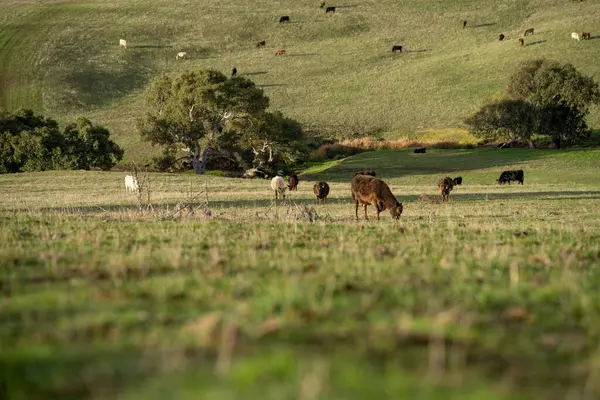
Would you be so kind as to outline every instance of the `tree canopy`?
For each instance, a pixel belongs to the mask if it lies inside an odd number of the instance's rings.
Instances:
[[[201,174],[205,172],[211,150],[248,152],[252,150],[253,154],[274,153],[279,156],[292,154],[293,139],[301,139],[302,130],[297,123],[285,118],[279,113],[268,113],[269,100],[259,88],[251,81],[241,77],[228,78],[220,72],[211,70],[187,71],[176,77],[163,76],[153,81],[146,95],[147,114],[139,123],[142,138],[163,147],[163,156],[159,163],[163,168],[177,160],[176,154],[184,153],[183,158],[188,159],[196,173]],[[288,133],[292,131],[298,137],[292,138]]]
[[[491,139],[504,138],[513,141],[523,140],[533,145],[532,137],[536,134],[550,136],[558,148],[563,144],[573,144],[591,134],[584,119],[592,105],[600,103],[600,91],[597,83],[590,77],[584,76],[570,64],[563,64],[547,60],[530,60],[523,63],[510,79],[507,88],[508,99],[485,105],[481,110],[464,121],[476,136]]]
[[[0,112],[0,173],[39,171],[57,169],[84,169],[99,168],[105,170],[112,168],[123,156],[123,150],[111,140],[109,131],[100,126],[93,125],[91,121],[82,118],[69,125],[61,132],[56,121],[39,115],[35,115],[32,110],[20,110],[12,114],[5,111]]]

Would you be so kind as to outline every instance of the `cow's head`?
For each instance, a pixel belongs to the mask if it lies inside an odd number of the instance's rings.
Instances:
[[[390,209],[391,214],[394,219],[399,219],[403,211],[403,204],[397,201],[395,205],[395,206]]]

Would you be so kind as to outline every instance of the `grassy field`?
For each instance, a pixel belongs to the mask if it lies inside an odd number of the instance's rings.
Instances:
[[[257,82],[271,99],[273,107],[302,122],[305,126],[335,136],[354,134],[362,136],[411,137],[461,131],[463,118],[502,94],[507,78],[522,60],[544,57],[574,64],[580,71],[600,81],[600,1],[573,2],[562,0],[512,0],[499,2],[491,0],[370,0],[338,3],[335,15],[325,15],[317,0],[254,1],[249,4],[228,0],[202,0],[193,4],[179,0],[50,1],[0,0],[0,105],[9,108],[30,107],[66,122],[81,114],[109,127],[126,151],[126,160],[147,161],[154,150],[141,142],[133,121],[143,113],[141,97],[150,80],[161,73],[175,73],[191,68],[213,68],[228,73],[236,65],[240,74]],[[592,40],[577,43],[570,40],[570,32],[592,32]],[[519,48],[517,40],[528,27],[535,27],[535,36],[527,36],[525,48]],[[595,107],[588,121],[593,128],[600,124],[600,110]],[[392,44],[404,45],[405,53],[391,54]],[[292,18],[290,24],[277,24],[279,16],[286,14]],[[189,59],[175,61],[176,52],[188,51]],[[273,52],[281,47],[288,51],[285,57],[274,57]],[[128,41],[128,50],[117,47],[120,37]],[[266,48],[256,50],[255,43],[266,39]],[[503,43],[496,40],[501,32],[507,36]],[[467,29],[461,29],[463,19],[470,21]]]
[[[476,150],[433,150],[425,155],[388,151],[370,152],[313,168],[302,175],[299,190],[275,206],[266,180],[247,180],[177,174],[152,174],[150,184],[152,209],[140,214],[134,195],[123,192],[123,173],[75,171],[1,175],[0,183],[0,386],[15,399],[46,398],[75,399],[373,399],[596,399],[600,394],[600,207],[600,150],[545,151],[480,149]],[[348,183],[357,169],[374,168],[405,206],[399,223],[384,212],[381,221],[354,221]],[[436,201],[436,181],[445,175],[464,177],[464,184],[453,191],[447,204]],[[316,179],[327,179],[332,189],[327,206],[314,206],[311,188]],[[502,169],[525,169],[525,185],[494,185]],[[210,218],[199,208],[195,214],[173,212],[181,202],[202,205],[208,199]]]

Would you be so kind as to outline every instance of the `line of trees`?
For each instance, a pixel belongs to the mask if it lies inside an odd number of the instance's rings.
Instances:
[[[471,132],[477,137],[494,140],[522,141],[528,143],[530,147],[535,147],[533,139],[536,134],[550,137],[558,149],[563,145],[573,145],[592,134],[585,121],[591,105],[600,103],[600,91],[597,83],[590,77],[584,76],[571,65],[548,60],[530,60],[523,63],[519,69],[510,78],[506,93],[506,99],[493,102],[484,106],[476,113],[465,120]]]
[[[109,131],[105,128],[94,124],[86,118],[80,118],[69,124],[61,131],[56,121],[36,114],[31,110],[20,110],[14,113],[0,111],[0,173],[28,172],[61,169],[81,169],[88,170],[94,168],[109,170],[123,158],[123,150],[111,140]]]

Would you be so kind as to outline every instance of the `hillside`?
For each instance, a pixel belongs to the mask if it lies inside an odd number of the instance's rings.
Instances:
[[[30,107],[64,121],[82,114],[109,127],[126,151],[126,159],[148,159],[149,145],[141,144],[134,126],[135,118],[141,114],[141,94],[153,76],[194,68],[214,68],[228,73],[235,65],[241,74],[263,87],[273,106],[310,127],[335,135],[354,134],[390,137],[419,136],[421,131],[462,129],[462,119],[502,92],[507,78],[522,60],[544,57],[574,64],[580,71],[600,81],[600,1],[573,2],[562,0],[510,0],[501,2],[490,0],[372,0],[335,2],[336,14],[325,15],[317,0],[254,1],[250,3],[230,0],[202,0],[192,3],[179,0],[51,1],[0,0],[0,105],[7,108]],[[577,43],[570,40],[570,32],[591,31],[593,39]],[[526,47],[520,48],[517,40],[528,27],[535,27],[535,35],[526,37]],[[600,110],[595,108],[588,121],[592,126],[600,125]],[[291,24],[277,23],[280,15],[290,15]],[[189,58],[177,61],[174,54],[186,50]],[[405,52],[393,54],[390,47],[403,44]],[[128,49],[118,48],[120,37],[128,40]],[[276,58],[274,50],[283,48],[288,54]],[[266,48],[256,49],[255,43],[266,39]],[[506,35],[505,42],[497,41],[499,33]],[[462,30],[463,19],[470,23]]]

